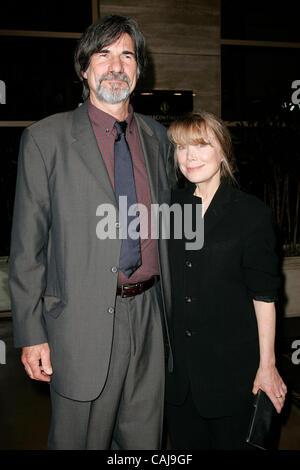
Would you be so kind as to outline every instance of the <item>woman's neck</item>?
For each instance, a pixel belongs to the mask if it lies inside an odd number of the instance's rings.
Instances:
[[[196,183],[196,188],[194,194],[196,196],[201,198],[202,200],[202,214],[204,215],[210,204],[220,184],[220,178],[218,174],[218,177],[214,178],[207,182]]]

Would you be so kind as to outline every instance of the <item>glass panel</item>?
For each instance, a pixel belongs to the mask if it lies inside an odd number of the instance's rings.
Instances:
[[[5,2],[5,6],[1,5],[0,22],[0,29],[36,30],[49,31],[82,32],[92,21],[92,13],[91,0],[86,0],[83,2],[76,2],[73,0],[53,0],[46,2],[39,0],[19,1],[15,1]]]
[[[221,38],[226,39],[257,40],[274,41],[300,42],[300,33],[299,22],[300,4],[299,0],[288,0],[283,3],[269,0],[221,0]]]
[[[300,160],[298,151],[300,135],[300,112],[297,110],[291,113],[284,110],[277,117],[277,122],[261,122],[259,126],[250,123],[246,126],[238,126],[230,127],[233,141],[238,170],[237,177],[242,189],[247,191],[263,200],[272,210],[276,226],[279,245],[283,246],[285,254],[289,256],[300,256],[300,232],[299,228],[300,202]]]
[[[267,116],[273,114],[291,101],[292,94],[296,91],[291,87],[293,82],[300,79],[299,73],[300,49],[274,48],[227,46],[222,46],[222,116],[224,120],[234,121],[238,120],[263,119]]]
[[[1,229],[0,232],[0,256],[7,256],[9,253],[13,208],[17,166],[17,162],[20,138],[24,128],[0,128],[0,198]]]
[[[51,114],[75,108],[81,100],[81,84],[74,71],[73,58],[76,41],[71,39],[53,39],[9,37],[0,37],[1,63],[1,74],[0,79],[5,82],[6,90],[6,104],[0,106],[0,120],[37,120]]]

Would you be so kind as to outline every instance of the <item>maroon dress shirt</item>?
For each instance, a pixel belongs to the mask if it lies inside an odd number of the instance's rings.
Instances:
[[[159,266],[158,257],[157,240],[150,237],[151,231],[151,200],[150,189],[145,161],[137,126],[132,106],[130,105],[127,120],[126,138],[130,149],[132,158],[138,203],[142,204],[146,207],[148,216],[148,230],[142,215],[141,214],[140,221],[142,264],[128,279],[123,272],[119,271],[118,276],[118,285],[133,283],[144,281],[155,275],[159,274]],[[114,187],[114,143],[116,132],[114,125],[117,119],[95,107],[89,100],[88,105],[88,113],[97,141],[100,153],[99,158],[103,157],[113,189]]]

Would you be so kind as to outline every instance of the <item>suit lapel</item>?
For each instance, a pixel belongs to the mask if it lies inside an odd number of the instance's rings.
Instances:
[[[83,105],[77,108],[74,112],[72,131],[72,135],[74,139],[73,148],[77,151],[92,174],[101,184],[101,190],[105,192],[111,201],[116,205],[115,195],[111,184],[105,163],[101,155],[88,115],[86,102]],[[143,119],[137,114],[135,114],[138,129],[145,160],[146,167],[149,179],[151,198],[152,203],[158,203],[158,163],[159,145],[151,129]]]
[[[74,139],[73,146],[83,160],[85,165],[88,167],[91,173],[97,180],[102,191],[104,192],[114,205],[116,205],[115,195],[110,180],[105,163],[101,155],[93,129],[88,116],[87,105],[85,102],[83,105],[77,108],[74,112],[72,131],[72,135]]]
[[[151,200],[153,204],[158,202],[158,163],[159,145],[151,129],[141,117],[137,114],[135,114],[137,124],[145,160],[145,162],[149,179],[150,190],[151,196]]]

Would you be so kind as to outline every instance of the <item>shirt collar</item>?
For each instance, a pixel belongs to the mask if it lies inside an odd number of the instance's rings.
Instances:
[[[132,127],[133,123],[134,113],[133,108],[131,104],[129,104],[128,115],[126,119],[128,129],[130,130],[128,131],[132,131]]]
[[[101,131],[106,132],[114,132],[114,125],[116,121],[114,117],[98,108],[91,103],[90,99],[88,99],[88,113],[92,123],[96,125]],[[128,132],[132,131],[134,114],[133,108],[131,104],[129,106],[128,115],[126,119],[127,125]]]

